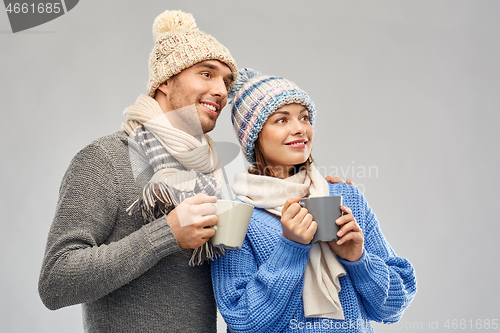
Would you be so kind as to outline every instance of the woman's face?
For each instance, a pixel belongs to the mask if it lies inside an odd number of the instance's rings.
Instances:
[[[286,105],[276,110],[267,120],[263,126],[258,139],[262,152],[275,175],[280,178],[287,178],[293,166],[303,163],[307,160],[311,153],[314,133],[309,120],[309,111],[302,105],[294,103]]]

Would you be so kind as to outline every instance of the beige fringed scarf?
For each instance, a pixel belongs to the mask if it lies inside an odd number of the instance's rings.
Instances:
[[[271,213],[281,216],[282,209],[287,199],[291,197],[328,196],[329,192],[328,184],[315,167],[311,166],[308,171],[304,170],[286,179],[256,175],[245,172],[235,174],[235,181],[232,188],[237,198],[256,207],[266,210]],[[339,278],[347,273],[327,244],[323,242],[313,244],[309,252],[309,259],[304,274],[303,300],[305,317],[318,317],[344,320],[343,310],[338,295],[340,288]]]
[[[219,195],[223,184],[223,175],[222,166],[215,146],[209,136],[205,134],[199,139],[179,129],[173,127],[156,100],[146,95],[140,95],[135,104],[125,109],[124,115],[127,120],[122,126],[132,140],[136,141],[142,149],[155,173],[148,184],[144,187],[142,196],[129,207],[129,213],[141,212],[145,219],[149,222],[157,218],[179,204],[186,198],[202,192],[211,195]],[[215,248],[208,242],[195,250],[189,264],[193,266],[200,264],[207,259],[214,259],[225,251]],[[197,118],[195,105],[174,111],[187,114],[191,113]]]

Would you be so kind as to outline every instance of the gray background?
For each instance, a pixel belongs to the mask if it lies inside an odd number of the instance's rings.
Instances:
[[[313,156],[326,173],[355,179],[377,215],[384,233],[398,255],[408,258],[416,268],[419,292],[398,326],[375,325],[377,332],[397,330],[443,331],[447,319],[465,320],[467,327],[460,332],[473,331],[477,321],[498,319],[499,275],[496,240],[499,232],[497,209],[498,169],[500,60],[500,1],[463,0],[353,1],[108,1],[82,0],[74,9],[56,20],[22,33],[12,34],[5,11],[0,11],[0,108],[2,116],[1,176],[0,289],[0,323],[2,332],[82,332],[80,305],[52,312],[44,308],[37,294],[37,282],[48,230],[54,213],[60,181],[73,155],[92,140],[120,129],[123,109],[133,103],[138,95],[145,92],[148,76],[148,57],[152,47],[151,25],[155,17],[165,9],[179,9],[193,13],[200,28],[213,35],[230,49],[239,66],[254,68],[264,73],[285,76],[310,93],[319,111]],[[217,141],[236,142],[230,125],[229,114],[225,109],[212,136]]]

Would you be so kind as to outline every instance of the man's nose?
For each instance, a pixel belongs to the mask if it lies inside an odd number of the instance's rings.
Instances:
[[[219,78],[213,81],[213,85],[211,90],[211,94],[214,96],[217,96],[223,99],[225,99],[226,98],[228,93],[227,88],[225,81],[221,78]]]

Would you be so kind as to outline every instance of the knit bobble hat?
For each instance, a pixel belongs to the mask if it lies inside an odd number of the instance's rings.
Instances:
[[[225,64],[230,68],[233,75],[233,80],[229,88],[230,89],[236,79],[238,70],[234,60],[228,50],[213,37],[197,29],[195,21],[191,14],[180,11],[170,11],[166,10],[155,19],[153,26],[153,37],[155,41],[154,47],[150,56],[150,70],[148,88],[148,95],[154,98],[157,88],[169,78],[179,73],[183,70],[205,60],[218,60]]]
[[[244,68],[238,72],[238,77],[233,87],[228,96],[228,101],[231,105],[231,118],[235,132],[240,143],[244,154],[248,162],[254,164],[254,151],[255,143],[262,128],[268,117],[281,107],[290,104],[295,103],[300,104],[307,108],[309,112],[310,124],[314,125],[316,112],[314,104],[308,95],[296,85],[292,82],[281,77],[270,76],[266,76],[252,69]]]

